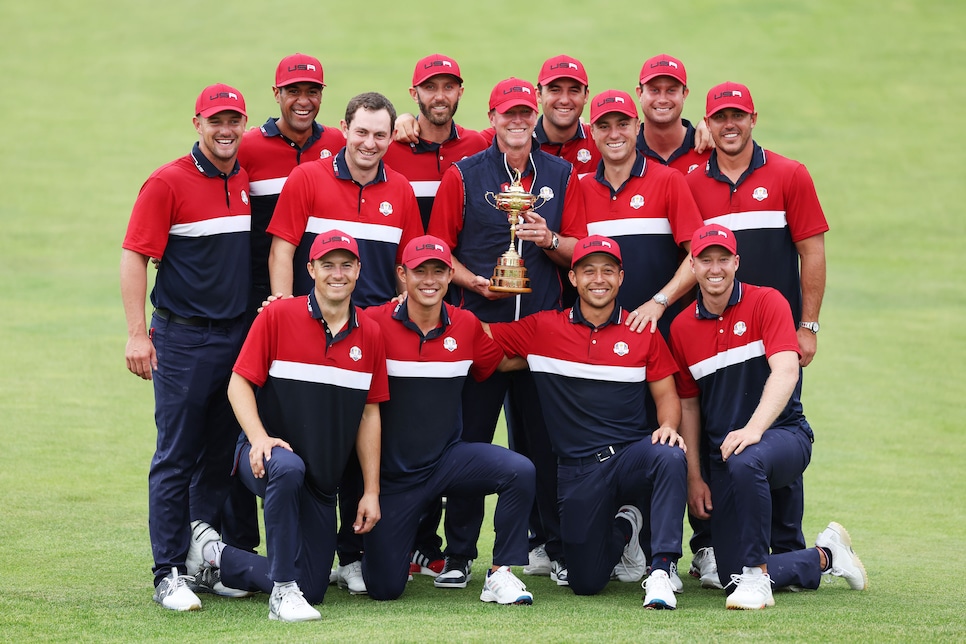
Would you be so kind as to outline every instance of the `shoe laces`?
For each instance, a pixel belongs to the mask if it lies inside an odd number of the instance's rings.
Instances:
[[[672,592],[673,592],[673,587],[667,574],[662,570],[654,570],[641,584],[642,588],[648,591],[649,585],[657,585],[664,586]]]
[[[772,583],[770,576],[766,574],[758,575],[743,574],[731,574],[731,582],[736,589],[740,586],[754,590],[758,590],[762,587],[769,589]]]
[[[508,567],[500,567],[497,571],[491,572],[488,576],[488,581],[492,581],[494,586],[502,586],[511,588],[522,591],[527,589],[525,584],[514,575],[512,573]]]
[[[187,588],[189,583],[196,582],[195,577],[184,574],[178,574],[178,569],[176,568],[172,568],[172,572],[167,579],[169,580],[168,587],[168,592],[171,593],[183,587]]]
[[[453,556],[446,556],[444,560],[444,567],[442,572],[458,571],[465,574],[468,567],[468,560],[461,557]]]

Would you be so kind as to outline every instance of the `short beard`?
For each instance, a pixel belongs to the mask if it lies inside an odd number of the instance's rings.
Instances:
[[[428,106],[425,105],[422,101],[418,101],[419,110],[421,115],[434,125],[439,126],[445,125],[454,118],[458,108],[459,101],[458,100],[453,104],[451,114],[446,117],[441,117],[433,115]]]

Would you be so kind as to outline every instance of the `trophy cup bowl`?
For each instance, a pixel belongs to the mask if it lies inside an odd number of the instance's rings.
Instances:
[[[520,221],[520,214],[533,209],[538,198],[524,189],[520,179],[521,173],[517,170],[514,182],[504,191],[496,194],[489,192],[485,195],[487,202],[495,208],[507,213],[510,229],[510,242],[508,250],[499,258],[494,268],[489,287],[489,291],[520,294],[532,292],[523,259],[516,249],[516,227]]]

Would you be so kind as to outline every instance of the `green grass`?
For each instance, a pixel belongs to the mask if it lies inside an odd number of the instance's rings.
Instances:
[[[57,1],[0,3],[0,113],[5,127],[0,161],[0,475],[0,630],[4,640],[113,641],[169,640],[544,641],[720,640],[953,641],[966,639],[966,592],[957,574],[966,568],[963,385],[966,299],[957,260],[964,240],[961,208],[966,199],[959,123],[966,96],[966,5],[955,1],[773,1],[654,3],[506,2],[447,4],[252,2],[218,5],[176,1]],[[813,536],[833,518],[848,526],[871,577],[868,593],[849,592],[840,584],[801,594],[779,594],[777,608],[757,614],[727,612],[720,595],[700,590],[690,578],[676,612],[643,612],[639,587],[614,583],[600,596],[581,599],[543,579],[527,579],[537,598],[532,608],[502,608],[479,603],[477,581],[467,591],[436,591],[427,578],[417,579],[398,602],[382,604],[332,591],[324,604],[322,624],[284,625],[268,622],[265,597],[234,601],[206,597],[201,613],[176,616],[152,603],[145,481],[154,441],[151,389],[124,368],[125,326],[116,283],[120,244],[136,192],[152,169],[186,152],[193,140],[190,108],[200,88],[216,80],[234,84],[245,92],[253,126],[276,112],[270,89],[277,60],[297,50],[316,54],[325,64],[327,84],[320,121],[336,126],[349,97],[364,90],[383,90],[402,111],[413,109],[406,91],[415,59],[437,50],[460,60],[467,87],[458,120],[469,127],[484,128],[488,90],[507,75],[533,78],[544,58],[565,52],[582,59],[591,74],[591,91],[633,88],[643,59],[666,50],[687,62],[692,93],[684,115],[699,119],[708,86],[730,78],[750,84],[760,115],[755,137],[762,145],[808,164],[829,219],[829,279],[818,358],[806,373],[805,409],[818,437],[807,480],[805,535]]]

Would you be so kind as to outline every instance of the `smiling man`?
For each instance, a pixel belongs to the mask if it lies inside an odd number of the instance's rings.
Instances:
[[[238,90],[222,83],[206,87],[197,98],[193,123],[199,139],[189,154],[159,168],[144,183],[134,205],[123,245],[119,282],[129,334],[125,353],[128,370],[154,384],[157,445],[149,472],[149,529],[154,559],[155,601],[165,608],[182,611],[200,609],[201,604],[184,577],[192,519],[220,526],[223,503],[228,493],[232,445],[239,429],[229,410],[226,389],[231,368],[247,330],[244,318],[249,290],[250,216],[248,176],[235,159],[247,121],[244,98]],[[144,321],[148,259],[161,259],[150,301],[156,307],[149,328]],[[219,584],[219,593],[234,594]]]
[[[272,91],[280,111],[280,117],[270,117],[264,124],[245,133],[239,152],[239,162],[249,175],[251,186],[252,218],[252,292],[249,304],[250,315],[254,316],[261,303],[271,294],[268,262],[272,239],[267,230],[282,188],[293,169],[302,163],[331,157],[345,145],[345,138],[339,128],[323,126],[316,122],[320,109],[325,84],[322,63],[316,58],[305,54],[297,53],[281,59],[277,66]]]
[[[624,325],[626,312],[618,303],[618,292],[624,280],[621,249],[615,240],[594,234],[577,242],[569,277],[580,298],[570,310],[540,312],[515,322],[489,325],[489,331],[508,356],[526,358],[539,393],[558,466],[558,492],[561,532],[570,588],[578,595],[598,594],[614,575],[638,581],[650,562],[651,572],[645,583],[644,607],[651,609],[676,609],[676,563],[681,554],[682,524],[686,495],[686,461],[683,441],[677,433],[681,411],[672,376],[677,369],[661,334],[637,333]],[[657,429],[652,432],[642,392],[648,387],[656,403]],[[639,540],[646,521],[649,525],[651,561],[647,561]]]
[[[280,195],[267,232],[273,236],[269,262],[272,293],[285,296],[306,294],[312,287],[309,277],[300,268],[307,262],[307,252],[318,232],[334,228],[342,229],[357,240],[366,270],[357,286],[355,303],[363,307],[385,303],[399,293],[394,267],[399,264],[402,249],[408,241],[422,233],[417,203],[411,187],[405,177],[385,165],[382,160],[390,144],[396,112],[391,102],[380,94],[372,92],[358,95],[349,101],[341,126],[346,144],[335,156],[300,165],[292,171]]]
[[[802,409],[798,342],[788,303],[776,289],[749,285],[736,279],[740,263],[736,234],[721,225],[711,224],[698,229],[692,237],[690,264],[699,287],[697,303],[676,317],[671,328],[671,349],[678,363],[677,388],[682,404],[681,433],[688,447],[688,504],[695,517],[709,520],[720,582],[728,590],[727,609],[755,610],[775,605],[771,587],[797,586],[816,590],[823,574],[845,577],[851,589],[862,590],[869,586],[866,571],[852,549],[849,533],[835,521],[819,534],[814,548],[779,549],[774,546],[774,515],[798,523],[785,528],[801,532],[800,499],[782,492],[799,481],[810,460],[814,436]],[[709,447],[710,485],[702,477],[698,446],[703,442]]]
[[[441,178],[451,165],[486,148],[488,144],[478,132],[464,128],[454,121],[464,89],[459,65],[455,60],[442,54],[431,54],[416,62],[409,92],[419,109],[419,114],[412,126],[414,132],[410,138],[392,141],[384,161],[409,179],[417,199],[424,228],[428,228],[432,208]]]
[[[494,517],[495,537],[491,565],[484,581],[481,601],[503,604],[531,604],[533,597],[511,571],[509,566],[527,564],[527,523],[534,496],[534,467],[529,460],[500,446],[461,440],[460,395],[468,376],[480,381],[490,376],[501,363],[504,353],[484,332],[478,319],[470,312],[443,302],[453,275],[450,248],[437,237],[423,236],[411,241],[404,250],[402,266],[397,269],[408,294],[404,301],[367,309],[366,315],[380,324],[385,339],[391,399],[381,404],[383,427],[381,502],[383,520],[364,540],[363,571],[369,595],[376,600],[397,599],[405,589],[419,518],[429,511],[441,495],[499,494]],[[461,587],[472,577],[467,571]]]
[[[490,93],[488,117],[496,135],[489,148],[457,163],[444,174],[433,210],[429,233],[442,239],[453,251],[455,302],[475,313],[484,322],[510,321],[533,312],[561,309],[562,292],[558,266],[568,266],[574,243],[586,235],[577,175],[570,163],[540,150],[532,135],[537,122],[537,100],[535,87],[523,79],[509,78],[498,83]],[[537,471],[537,506],[546,541],[558,544],[554,556],[560,558],[556,503],[556,460],[551,451],[539,401],[528,371],[498,373],[479,383],[469,379],[463,391],[463,438],[468,441],[491,443],[504,399],[509,399],[506,414],[513,448],[532,459]],[[510,233],[506,213],[491,206],[485,195],[506,190],[518,174],[524,189],[541,197],[535,210],[526,213],[516,230],[516,249],[525,261],[532,293],[512,295],[489,290],[494,264],[507,249]],[[459,525],[464,535],[456,542],[449,540],[445,553],[452,568],[435,579],[437,585],[445,588],[449,580],[462,584],[476,553],[476,543],[483,517],[483,497],[468,498],[449,496],[446,506],[447,534],[455,534]],[[558,583],[565,583],[565,568],[559,563]]]
[[[235,474],[251,492],[263,498],[268,557],[222,544],[216,531],[199,522],[195,527],[189,559],[198,566],[190,573],[203,580],[218,577],[237,587],[269,593],[269,619],[289,622],[320,620],[321,614],[310,605],[323,602],[336,543],[336,493],[351,452],[358,453],[365,488],[349,522],[357,534],[367,533],[380,521],[379,478],[381,431],[379,404],[389,398],[384,345],[379,326],[359,314],[351,299],[361,271],[357,240],[337,229],[320,233],[311,246],[306,269],[315,285],[307,296],[278,300],[258,315],[235,364],[228,389],[231,406],[243,430],[236,449]]]

